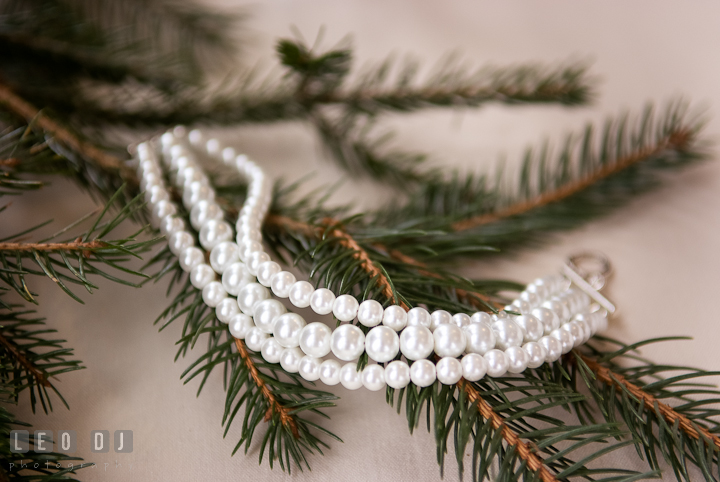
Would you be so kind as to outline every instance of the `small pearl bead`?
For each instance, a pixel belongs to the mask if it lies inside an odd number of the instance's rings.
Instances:
[[[202,293],[202,297],[204,302],[209,306],[214,308],[224,299],[227,297],[227,293],[223,288],[221,283],[217,281],[213,281],[204,286]]]
[[[555,313],[559,318],[561,322],[565,321],[569,316],[569,311],[566,305],[561,302],[559,298],[555,297],[553,299],[543,302],[541,306],[549,309]]]
[[[466,347],[467,343],[465,335],[460,327],[454,324],[442,324],[436,328],[433,334],[436,354],[441,357],[456,357],[462,354]]]
[[[574,341],[573,337],[571,333],[562,329],[558,329],[551,332],[550,336],[560,341],[562,345],[562,354],[566,354],[572,350],[574,346]]]
[[[385,367],[385,379],[388,386],[395,389],[401,389],[407,386],[410,381],[410,368],[406,362],[397,360],[392,362]]]
[[[249,264],[253,253],[262,252],[263,248],[261,242],[248,240],[239,245],[239,255],[241,260]]]
[[[193,247],[189,247],[182,251],[179,256],[179,263],[183,271],[187,272],[191,272],[194,267],[200,264],[204,263],[204,257],[203,253],[199,248]]]
[[[458,327],[462,328],[471,324],[471,320],[470,316],[464,313],[458,313],[452,316],[453,323],[454,322]]]
[[[509,319],[499,319],[492,324],[492,329],[496,337],[496,346],[500,349],[504,350],[512,346],[520,346],[524,339],[524,333],[521,327],[511,320]]]
[[[491,315],[485,312],[475,312],[471,317],[471,322],[474,323],[484,323],[488,325],[489,327],[493,322],[494,320],[492,319]]]
[[[213,281],[216,275],[214,271],[209,265],[202,263],[197,265],[191,270],[190,275],[190,279],[191,283],[196,289],[201,290],[209,283]]]
[[[206,143],[206,148],[207,152],[211,155],[217,155],[220,151],[220,144],[218,140],[214,138],[210,138]]]
[[[220,243],[213,248],[210,255],[210,263],[213,269],[219,274],[223,274],[226,269],[231,265],[239,261],[236,244],[228,241]]]
[[[488,365],[484,357],[475,353],[471,353],[464,356],[461,360],[463,374],[463,378],[471,382],[477,381],[483,378],[487,372]]]
[[[297,281],[290,287],[289,294],[289,299],[293,305],[299,308],[307,308],[310,304],[310,299],[314,291],[314,287],[308,281]]]
[[[310,306],[317,314],[324,315],[331,313],[335,299],[335,295],[327,288],[320,288],[315,290],[311,296]]]
[[[375,300],[365,300],[359,305],[357,318],[359,322],[365,326],[370,327],[376,326],[382,322],[384,311],[382,305]]]
[[[454,385],[462,378],[463,372],[463,368],[461,362],[457,358],[449,357],[444,357],[439,360],[436,366],[437,378],[442,384],[449,385]]]
[[[573,339],[573,345],[578,346],[582,344],[584,340],[584,333],[580,324],[574,321],[571,321],[561,326],[561,329],[570,333]]]
[[[352,390],[356,390],[362,387],[362,381],[361,374],[357,370],[356,363],[348,363],[342,366],[340,373],[340,381],[343,386],[347,389]]]
[[[535,294],[540,301],[546,298],[548,294],[545,285],[541,283],[541,284],[532,283],[527,286],[525,291]]]
[[[517,374],[523,372],[527,368],[528,360],[528,355],[526,351],[524,351],[522,347],[517,346],[513,346],[504,351],[508,361],[508,372]]]
[[[488,325],[483,322],[473,323],[463,329],[466,336],[466,352],[482,355],[496,346],[496,338],[494,332]]]
[[[493,323],[496,321],[504,319],[510,319],[510,314],[503,310],[502,310],[497,313],[492,315],[491,317],[493,321]]]
[[[510,305],[505,307],[505,310],[513,311],[518,312],[522,314],[528,313],[532,310],[533,306],[528,302],[526,300],[516,299]]]
[[[208,222],[213,220],[216,221],[221,221],[223,217],[222,209],[213,201],[202,200],[195,204],[190,211],[190,223],[194,229],[200,229]]]
[[[537,342],[528,342],[523,347],[528,356],[528,361],[527,366],[530,368],[537,368],[541,366],[545,361],[547,355],[547,351],[543,345]]]
[[[525,290],[527,291],[520,292],[519,299],[523,300],[527,302],[532,306],[537,305],[540,301],[539,297],[534,292]]]
[[[430,329],[431,323],[431,317],[428,311],[421,307],[415,307],[407,312],[407,326],[423,326]]]
[[[299,369],[299,365],[300,361],[305,355],[297,346],[292,348],[285,348],[282,352],[280,356],[280,363],[282,368],[286,371],[290,373],[297,373]]]
[[[145,193],[145,201],[150,204],[155,204],[162,200],[169,200],[169,195],[167,191],[163,186],[157,185],[152,185]]]
[[[264,359],[269,363],[278,363],[280,359],[283,349],[284,349],[275,338],[271,337],[264,341],[261,347],[261,354]]]
[[[320,380],[325,384],[329,386],[337,385],[340,381],[340,375],[341,367],[340,363],[335,360],[326,360],[321,363],[320,369]]]
[[[562,343],[557,339],[551,336],[544,336],[539,343],[544,347],[546,351],[546,355],[545,360],[548,363],[554,362],[560,358],[562,354]]]
[[[291,273],[287,271],[280,271],[271,278],[270,284],[272,292],[279,298],[286,298],[289,296],[290,288],[295,284],[296,280],[295,276]]]
[[[282,269],[279,264],[273,261],[266,261],[258,266],[256,273],[257,275],[258,282],[262,285],[266,287],[271,287],[271,280],[274,276],[282,271]]]
[[[301,350],[308,355],[321,358],[327,355],[331,349],[331,342],[332,330],[324,324],[319,322],[314,322],[305,326],[302,330],[299,336],[299,342]]]
[[[184,222],[181,218],[173,216],[169,216],[162,219],[160,223],[160,227],[161,232],[169,238],[169,237],[178,232],[184,231],[186,226]]]
[[[231,318],[229,324],[229,330],[232,335],[236,338],[240,339],[244,339],[247,335],[251,328],[255,328],[254,322],[250,316],[240,313]]]
[[[580,344],[584,344],[586,342],[591,338],[594,333],[590,325],[590,322],[583,319],[576,319],[571,322],[580,324],[580,328],[584,335],[582,340],[581,340]]]
[[[199,235],[199,239],[200,243],[206,250],[210,250],[223,241],[228,241],[232,239],[232,233],[233,235],[232,227],[224,221],[212,220],[206,223],[201,229]]]
[[[184,189],[182,200],[184,205],[187,209],[191,209],[196,204],[201,201],[214,201],[215,195],[214,190],[205,183],[208,181],[193,181]]]
[[[415,360],[424,359],[432,353],[434,346],[434,340],[433,335],[428,328],[420,326],[410,326],[401,332],[400,339],[400,348],[403,355],[410,360]]]
[[[256,301],[252,310],[253,312],[252,316],[253,316],[256,326],[266,333],[273,333],[275,325],[279,318],[286,313],[286,309],[278,300],[270,299],[266,299]]]
[[[299,341],[300,333],[306,325],[305,321],[300,315],[293,313],[286,313],[276,318],[274,323],[273,334],[275,338],[282,347],[289,348],[299,346]]]
[[[253,281],[253,278],[248,271],[244,263],[240,262],[236,262],[226,268],[222,275],[222,283],[224,288],[230,295],[237,296],[241,289]]]
[[[259,266],[265,262],[271,260],[268,254],[262,251],[253,252],[247,259],[246,267],[249,273],[254,276],[257,274],[257,270]]]
[[[388,327],[396,331],[400,331],[406,326],[407,322],[407,314],[404,309],[396,305],[392,305],[387,307],[384,311],[383,320],[383,324]]]
[[[162,219],[169,216],[173,216],[177,214],[177,209],[175,205],[168,201],[159,201],[154,207],[152,212],[153,224],[155,226],[159,226]]]
[[[170,236],[168,240],[168,246],[170,250],[175,256],[179,256],[185,249],[194,246],[194,239],[189,233],[184,231],[180,231]]]
[[[322,361],[320,359],[305,355],[300,361],[298,368],[299,373],[302,377],[304,379],[308,381],[315,381],[319,379],[320,375],[320,365]]]
[[[350,361],[359,357],[363,352],[365,344],[365,335],[357,326],[349,324],[339,326],[332,334],[331,341],[331,346],[333,354],[342,361]]]
[[[348,322],[353,320],[357,314],[359,308],[359,304],[356,298],[348,294],[344,294],[337,297],[333,306],[333,313],[336,318],[341,321]]]
[[[422,359],[414,362],[410,368],[410,377],[412,382],[419,387],[426,387],[432,385],[436,379],[436,367],[430,360]]]
[[[256,283],[249,283],[241,289],[238,294],[237,297],[238,306],[244,314],[252,315],[256,304],[269,298],[269,293],[266,288]]]
[[[442,324],[448,324],[452,322],[452,316],[447,311],[443,310],[438,310],[433,312],[431,316],[431,323],[430,330],[434,332],[437,327]]]
[[[215,310],[216,316],[220,322],[227,324],[235,315],[239,314],[239,308],[235,299],[228,297],[224,297],[217,305]]]
[[[494,377],[502,377],[507,371],[509,366],[509,362],[504,352],[497,349],[489,350],[483,357],[487,363],[487,375]]]
[[[262,331],[259,328],[255,327],[250,329],[247,333],[245,337],[245,343],[248,348],[253,351],[257,352],[261,350],[262,345],[270,336],[270,335]]]
[[[221,156],[224,164],[228,165],[232,165],[235,161],[237,155],[235,149],[231,147],[227,147],[221,150]]]
[[[537,318],[530,314],[524,314],[526,315],[516,316],[513,320],[524,332],[524,342],[537,341],[544,335],[544,326]]]
[[[385,369],[381,366],[376,364],[372,364],[367,366],[363,369],[361,377],[363,386],[371,391],[378,391],[386,386],[385,377]]]
[[[400,342],[399,337],[393,329],[385,326],[376,326],[369,331],[365,339],[365,350],[371,359],[379,363],[384,363],[394,359],[398,352],[400,347]]]
[[[546,307],[539,307],[532,310],[531,314],[537,318],[543,325],[544,330],[544,334],[547,335],[551,332],[556,329],[560,327],[560,322],[559,318],[556,313]]]

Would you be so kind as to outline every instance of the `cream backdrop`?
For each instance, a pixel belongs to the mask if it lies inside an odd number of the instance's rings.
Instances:
[[[662,101],[681,94],[706,111],[708,122],[704,138],[716,142],[720,133],[720,5],[715,2],[459,2],[382,1],[221,2],[225,8],[243,8],[251,14],[245,34],[247,62],[270,66],[275,39],[289,35],[292,24],[311,42],[324,25],[326,46],[351,33],[358,63],[381,59],[389,53],[413,53],[428,65],[453,49],[462,53],[471,65],[576,59],[588,61],[597,80],[598,97],[592,106],[572,109],[552,107],[490,107],[469,111],[437,111],[391,118],[402,145],[433,152],[432,162],[461,170],[487,170],[502,153],[515,160],[526,145],[548,138],[558,140],[567,132],[625,109],[640,110],[646,100]],[[196,399],[197,382],[184,387],[179,376],[190,361],[173,362],[180,324],[159,334],[151,322],[166,304],[164,282],[140,291],[101,282],[101,289],[79,306],[49,283],[40,283],[41,311],[89,368],[63,376],[58,385],[70,404],[69,412],[58,405],[53,415],[19,413],[38,428],[77,430],[80,456],[99,464],[78,474],[84,481],[307,480],[439,481],[433,438],[422,427],[410,436],[404,418],[385,404],[384,394],[331,388],[341,398],[326,425],[345,441],[332,444],[326,455],[311,457],[312,471],[288,476],[257,463],[258,451],[230,456],[240,430],[236,426],[224,440],[220,423],[224,398],[219,371],[211,377],[201,396]],[[477,276],[504,276],[526,281],[553,271],[567,254],[588,247],[609,254],[617,270],[610,292],[622,316],[611,323],[610,334],[629,342],[655,336],[690,335],[695,339],[648,348],[643,353],[659,361],[718,369],[720,261],[720,164],[713,161],[670,176],[667,184],[607,216],[573,232],[555,236],[541,248],[522,252],[513,258],[475,264],[465,272]],[[312,169],[316,174],[309,184],[317,186],[337,180],[343,174],[325,160],[312,131],[302,124],[282,124],[220,131],[219,136],[252,156],[270,172],[294,178]],[[58,182],[50,189],[21,197],[4,216],[0,231],[7,233],[52,216],[58,228],[85,213],[92,201],[69,184]],[[90,430],[134,430],[133,454],[89,454]],[[378,191],[365,182],[350,180],[335,201],[355,200],[368,206]],[[643,469],[631,450],[611,455],[612,463],[629,468]],[[448,458],[446,480],[457,479],[452,453]]]

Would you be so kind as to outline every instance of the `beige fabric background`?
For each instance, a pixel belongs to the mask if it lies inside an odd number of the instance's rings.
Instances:
[[[269,59],[276,38],[289,35],[293,24],[312,42],[320,26],[326,26],[326,46],[352,32],[359,62],[381,59],[388,53],[415,53],[429,64],[451,50],[459,50],[472,64],[588,59],[597,78],[599,95],[593,106],[570,110],[554,107],[487,108],[462,112],[439,111],[394,118],[400,144],[434,152],[433,162],[466,170],[484,170],[502,154],[515,160],[524,146],[549,138],[559,140],[565,132],[624,109],[639,110],[646,100],[665,100],[681,94],[707,110],[709,120],[704,138],[716,142],[720,131],[720,66],[716,52],[720,43],[720,6],[715,2],[479,2],[407,2],[387,1],[222,2],[225,7],[244,7],[251,13],[246,50],[248,59]],[[384,394],[332,388],[341,398],[326,426],[344,438],[323,456],[311,457],[313,471],[290,476],[257,464],[257,452],[229,457],[240,432],[236,426],[224,441],[220,424],[224,398],[219,372],[212,376],[200,398],[195,398],[196,382],[184,387],[179,378],[188,361],[173,363],[179,324],[159,334],[151,322],[166,304],[163,284],[138,291],[101,282],[102,289],[79,306],[49,283],[41,285],[41,309],[89,368],[63,377],[59,385],[72,409],[58,407],[52,416],[19,414],[39,428],[72,429],[79,433],[79,455],[100,465],[79,473],[81,481],[305,480],[334,481],[393,480],[438,481],[433,438],[422,429],[409,436],[404,419],[385,404]],[[657,360],[717,370],[720,360],[717,294],[720,287],[720,164],[711,162],[674,175],[664,187],[640,198],[615,213],[571,233],[557,236],[541,249],[525,252],[511,259],[476,264],[466,271],[476,276],[504,276],[526,281],[554,270],[566,254],[585,248],[601,249],[612,258],[617,272],[610,293],[623,316],[611,324],[610,333],[628,342],[654,336],[689,335],[696,339],[649,348],[643,352]],[[325,161],[311,130],[297,123],[239,129],[221,134],[275,173],[293,176],[315,169],[314,186],[336,180],[343,174]],[[90,200],[70,185],[59,182],[50,189],[20,198],[5,217],[0,229],[3,233],[52,216],[58,227],[87,212]],[[89,454],[89,434],[92,429],[134,429],[135,449],[133,454]],[[366,182],[347,182],[342,199],[370,203],[375,192]],[[631,450],[611,456],[614,463],[629,468],[643,469]],[[446,480],[456,480],[455,464],[449,455]]]

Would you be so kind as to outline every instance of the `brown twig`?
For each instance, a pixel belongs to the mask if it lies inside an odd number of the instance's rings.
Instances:
[[[20,160],[16,158],[9,158],[5,159],[0,159],[0,166],[15,167],[19,165],[20,164]]]
[[[26,243],[10,242],[0,243],[0,251],[89,251],[108,246],[105,242],[98,240],[94,240],[90,242],[83,242],[77,241],[66,243]]]
[[[272,392],[261,378],[258,370],[250,356],[242,340],[235,338],[235,344],[238,351],[249,371],[251,377],[267,401],[269,406],[264,419],[267,423],[272,417],[274,412],[280,416],[281,423],[290,430],[295,438],[300,437],[296,423],[288,408],[279,403]]]
[[[628,381],[621,375],[614,372],[586,355],[577,354],[574,356],[579,356],[582,360],[595,375],[597,379],[610,386],[614,385],[625,390],[633,396],[639,401],[642,401],[647,410],[658,411],[665,419],[670,427],[677,423],[680,429],[693,439],[701,439],[700,434],[707,440],[711,440],[715,447],[720,449],[720,437],[712,433],[706,428],[695,423],[685,416],[677,412],[673,408],[657,399],[636,385]]]
[[[0,342],[17,361],[21,365],[44,387],[51,387],[52,385],[47,379],[46,375],[35,367],[33,363],[28,360],[23,354],[18,351],[17,347],[4,336],[0,333]]]
[[[534,209],[563,200],[610,176],[618,173],[650,157],[658,154],[665,150],[672,148],[680,148],[688,143],[692,136],[692,132],[683,129],[672,133],[654,145],[643,148],[611,164],[607,164],[598,170],[549,192],[544,193],[534,198],[522,201],[495,212],[480,215],[456,222],[452,226],[453,231],[462,231],[474,228],[506,218],[519,215]]]

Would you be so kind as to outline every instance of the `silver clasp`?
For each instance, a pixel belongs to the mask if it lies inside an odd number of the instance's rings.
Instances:
[[[606,255],[600,252],[594,251],[588,251],[571,256],[562,267],[563,273],[572,283],[589,296],[610,314],[614,314],[616,310],[615,305],[599,292],[605,285],[612,272],[612,267],[610,262]]]

